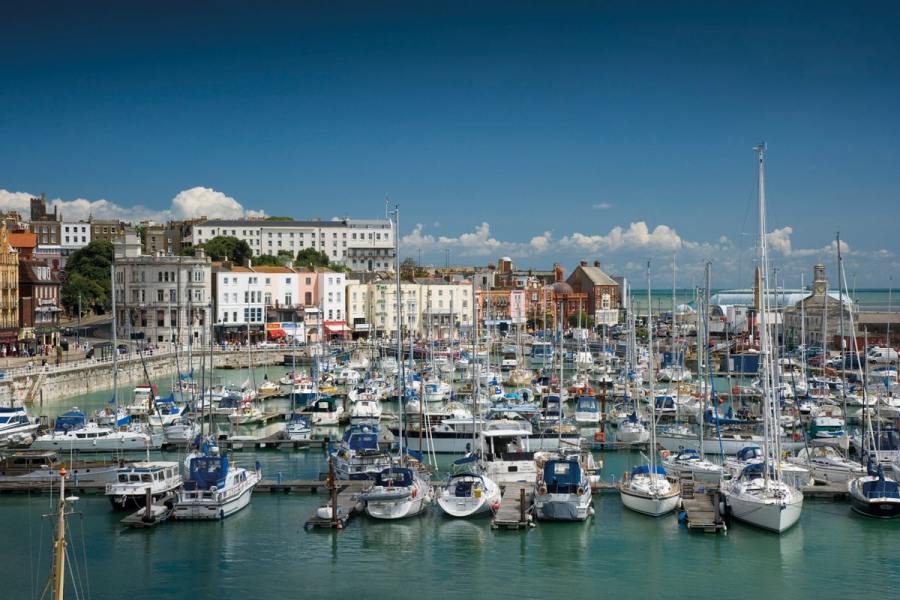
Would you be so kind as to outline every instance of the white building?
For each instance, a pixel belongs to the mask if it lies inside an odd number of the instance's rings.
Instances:
[[[295,255],[300,251],[309,248],[325,253],[330,261],[347,266],[354,270],[367,271],[389,270],[393,268],[394,254],[394,241],[392,223],[388,220],[369,220],[347,219],[324,221],[273,221],[249,220],[211,220],[194,224],[185,243],[196,245],[204,243],[217,236],[232,236],[246,241],[250,247],[254,256],[269,255],[277,256],[281,251]]]
[[[449,283],[423,279],[429,283],[405,282],[401,283],[402,305],[401,319],[405,335],[426,335],[430,323],[433,335],[446,338],[450,336],[451,328],[455,330],[470,323],[472,319],[471,282]],[[396,309],[397,301],[396,286],[393,281],[382,280],[368,283],[352,283],[347,286],[347,319],[355,334],[366,333],[376,337],[391,337],[396,335]]]
[[[206,339],[211,307],[211,262],[201,250],[196,257],[153,255],[125,255],[118,251],[114,264],[117,328],[119,339],[143,339],[151,343],[172,342],[183,344],[192,337],[197,344]]]
[[[349,331],[346,325],[346,307],[345,296],[346,286],[346,274],[327,270],[322,270],[317,272],[318,307],[321,311],[325,332],[327,336],[343,335]]]
[[[60,245],[63,250],[73,251],[82,248],[91,242],[91,228],[90,223],[84,222],[70,222],[62,221],[60,228]]]
[[[296,307],[298,294],[298,275],[292,268],[284,266],[249,266],[237,266],[217,263],[213,271],[213,291],[215,311],[215,324],[218,340],[246,340],[249,332],[251,341],[262,341],[265,335],[268,309],[285,309]]]

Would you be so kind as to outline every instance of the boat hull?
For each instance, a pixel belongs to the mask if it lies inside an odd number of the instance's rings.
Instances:
[[[760,501],[730,494],[725,493],[727,509],[734,518],[750,525],[770,531],[780,533],[790,528],[799,520],[802,510],[802,499],[798,502],[783,503],[775,500]]]
[[[659,517],[671,513],[678,505],[680,498],[680,491],[669,495],[651,496],[630,490],[627,486],[620,487],[620,494],[623,505],[627,508],[638,513],[654,517]]]
[[[582,495],[572,494],[554,494],[536,495],[534,502],[536,515],[539,520],[566,521],[584,521],[593,514],[591,495],[588,491]]]

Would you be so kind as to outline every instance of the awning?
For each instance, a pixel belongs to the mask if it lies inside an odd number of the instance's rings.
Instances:
[[[287,336],[286,332],[282,329],[269,329],[267,332],[268,338],[271,340],[276,340],[285,338]]]
[[[333,335],[339,335],[349,331],[349,329],[344,321],[326,321],[324,325],[326,333]]]

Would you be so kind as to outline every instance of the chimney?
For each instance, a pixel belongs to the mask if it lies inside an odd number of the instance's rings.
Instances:
[[[595,260],[593,264],[597,269],[601,268],[601,263],[599,260]]]
[[[559,263],[555,263],[554,266],[555,282],[563,282],[563,269]]]
[[[584,260],[581,260],[580,262],[580,266],[582,267],[586,267],[588,265],[588,261]]]

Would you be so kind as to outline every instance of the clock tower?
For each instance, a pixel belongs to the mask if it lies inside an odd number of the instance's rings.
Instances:
[[[819,263],[814,266],[813,295],[820,296],[824,296],[827,291],[827,281],[825,277],[825,269],[823,264]]]

